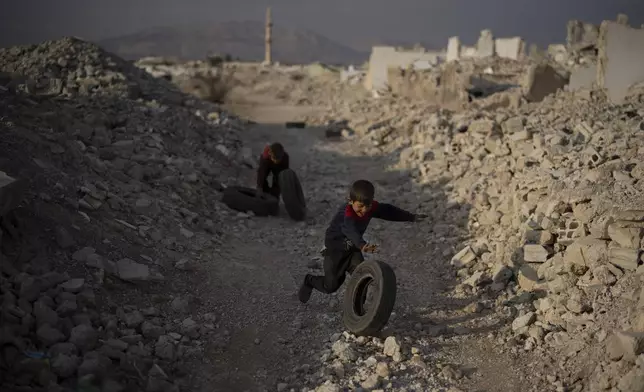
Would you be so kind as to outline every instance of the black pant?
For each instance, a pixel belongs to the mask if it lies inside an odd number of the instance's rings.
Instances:
[[[281,190],[279,186],[279,182],[275,176],[273,176],[271,185],[269,185],[268,180],[265,180],[262,187],[263,192],[271,195],[277,198],[279,198],[281,193]]]
[[[362,253],[358,248],[353,247],[350,249],[342,251],[329,252],[328,248],[324,260],[324,276],[318,276],[306,275],[306,283],[314,288],[318,291],[328,294],[336,292],[340,288],[344,281],[347,273],[351,273],[360,263],[364,261],[364,257]]]

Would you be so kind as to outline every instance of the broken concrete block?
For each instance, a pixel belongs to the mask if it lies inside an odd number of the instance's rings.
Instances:
[[[622,247],[625,248],[635,249],[639,248],[641,238],[644,234],[644,228],[618,227],[621,226],[617,223],[613,223],[608,226],[608,234],[610,238]]]
[[[145,281],[150,279],[151,275],[148,266],[143,264],[137,263],[129,259],[125,258],[120,260],[116,263],[117,267],[117,271],[119,278],[128,281]]]
[[[615,248],[610,249],[609,259],[610,263],[628,271],[634,271],[637,269],[639,262],[639,249]]]
[[[546,245],[550,245],[554,243],[554,238],[553,234],[548,231],[544,230],[528,230],[526,233],[526,243],[531,244]]]
[[[563,88],[568,82],[568,78],[560,74],[551,66],[547,64],[539,64],[530,67],[523,82],[523,89],[525,98],[530,102],[540,102],[547,96],[554,93],[558,90]]]
[[[615,331],[606,342],[606,348],[608,356],[612,360],[616,360],[623,359],[629,361],[635,361],[638,355],[644,353],[644,332]]]
[[[608,233],[608,227],[614,222],[614,218],[612,216],[604,215],[594,220],[590,225],[589,232],[590,230],[590,235],[594,238],[607,240],[611,239]]]
[[[523,258],[525,262],[537,263],[541,263],[547,260],[548,256],[552,254],[552,251],[541,245],[535,244],[528,244],[523,246],[523,251],[524,255]]]
[[[477,256],[471,247],[467,246],[456,254],[451,260],[451,265],[457,268],[461,268],[471,266],[475,261]]]
[[[606,91],[608,98],[614,103],[621,103],[628,93],[630,87],[644,80],[644,69],[641,65],[644,61],[644,29],[636,29],[611,21],[605,21],[601,24],[598,42],[598,56],[597,79],[598,86]]]
[[[620,221],[643,222],[644,222],[644,210],[626,210],[624,211],[620,211],[616,212],[612,215],[615,220]]]
[[[594,64],[587,64],[575,70],[571,73],[568,88],[569,91],[575,91],[583,89],[592,89],[595,83],[597,72],[597,66]]]
[[[503,124],[502,128],[504,134],[508,135],[512,134],[517,133],[524,130],[525,122],[525,118],[522,116],[517,116],[507,119]]]
[[[529,292],[537,290],[541,288],[543,282],[539,279],[537,271],[539,264],[525,264],[520,267],[518,272],[517,281],[521,289],[525,291]]]
[[[547,283],[547,287],[550,292],[557,294],[566,292],[576,285],[576,278],[570,275],[559,275],[553,280]]]
[[[514,142],[517,142],[529,140],[532,136],[531,132],[527,130],[524,129],[524,130],[513,134],[509,136],[509,139]]]
[[[499,128],[495,121],[486,119],[480,119],[472,122],[468,127],[468,132],[481,134],[486,135],[490,135],[498,133]]]
[[[585,237],[577,240],[566,248],[564,256],[564,261],[571,264],[591,268],[604,264],[608,261],[608,245],[607,241],[602,240],[589,237]]]
[[[581,237],[585,236],[586,232],[584,225],[576,219],[571,216],[561,219],[557,232],[558,234],[557,243],[564,245],[568,245],[572,244],[575,240]]]

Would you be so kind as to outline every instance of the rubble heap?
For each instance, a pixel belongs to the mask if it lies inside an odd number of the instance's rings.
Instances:
[[[215,328],[217,314],[188,316],[186,296],[168,296],[168,288],[180,286],[180,280],[170,278],[175,272],[189,267],[185,261],[207,247],[218,247],[220,218],[212,202],[223,183],[238,176],[245,152],[238,137],[241,122],[204,103],[192,99],[90,43],[68,38],[31,46],[0,50],[0,126],[0,162],[2,170],[27,186],[21,206],[2,217],[3,228],[14,227],[1,235],[0,264],[1,331],[0,336],[0,390],[34,390],[173,391],[187,389],[189,361],[203,351],[204,341]],[[181,261],[168,258],[170,249],[182,255]],[[185,317],[175,318],[178,310]]]
[[[560,91],[539,103],[452,112],[392,98],[357,102],[348,100],[336,107],[337,112],[327,114],[329,118],[349,118],[368,154],[392,153],[399,159],[395,169],[407,170],[418,184],[449,183],[454,205],[472,205],[468,227],[472,238],[453,255],[452,264],[462,283],[455,288],[454,296],[465,298],[473,295],[480,298],[475,313],[491,305],[497,312],[511,315],[513,320],[499,339],[501,346],[517,352],[537,352],[558,369],[557,374],[548,374],[548,381],[562,390],[598,390],[640,391],[644,375],[644,288],[644,131],[644,106],[640,95],[635,94],[624,105],[610,105],[599,91],[583,96]],[[374,372],[367,367],[353,376],[341,377],[339,386],[352,386],[350,379],[363,380]],[[357,349],[365,344],[349,336],[340,340]],[[377,344],[368,352],[376,358],[386,358]]]
[[[181,103],[181,96],[171,84],[161,80],[156,80],[147,73],[137,68],[130,63],[110,53],[91,43],[71,37],[53,41],[47,41],[38,45],[18,46],[0,49],[0,64],[2,64],[2,71],[29,79],[24,88],[27,92],[40,95],[68,96],[77,95],[116,95],[132,99],[143,98],[147,100],[160,99],[176,104]]]

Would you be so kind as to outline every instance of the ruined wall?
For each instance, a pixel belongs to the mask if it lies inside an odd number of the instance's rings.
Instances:
[[[629,88],[633,85],[644,81],[644,29],[636,29],[611,21],[605,21],[601,24],[598,42],[598,49],[597,84],[600,88],[604,88],[610,100],[615,103],[620,103],[628,93]]]
[[[495,52],[498,57],[511,59],[514,60],[518,60],[525,55],[525,44],[521,37],[512,37],[510,38],[499,38],[495,40]]]
[[[570,20],[567,25],[567,37],[566,42],[568,49],[577,50],[590,46],[596,46],[599,34],[599,27],[593,24],[587,23],[577,20]]]
[[[431,72],[423,72],[410,69],[404,70],[397,67],[392,67],[388,69],[389,85],[393,94],[419,100],[432,100],[436,98],[438,90],[438,74]]]
[[[372,52],[369,61],[369,69],[363,85],[369,90],[379,90],[387,87],[388,83],[388,68],[393,67],[398,67],[405,68],[412,64],[420,62],[433,64],[437,64],[443,53],[437,52],[405,51],[397,50],[393,47],[383,46],[372,47]]]
[[[478,57],[492,57],[495,53],[495,41],[492,32],[487,29],[481,31],[480,36],[477,42],[477,49]]]
[[[574,91],[582,89],[593,89],[596,79],[597,72],[597,68],[596,64],[588,64],[572,71],[570,77],[570,81],[568,87],[568,91]]]
[[[454,36],[449,38],[447,48],[446,62],[450,62],[455,61],[460,58],[461,46],[460,40],[458,36]]]

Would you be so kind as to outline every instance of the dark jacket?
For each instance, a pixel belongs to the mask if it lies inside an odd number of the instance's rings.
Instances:
[[[345,204],[340,207],[327,228],[325,238],[325,246],[332,251],[337,251],[346,250],[348,245],[352,245],[359,249],[367,243],[362,237],[366,230],[371,219],[376,218],[391,221],[397,221],[402,222],[406,221],[413,222],[415,219],[415,215],[390,204],[374,202],[373,200],[371,209],[362,217],[358,216],[350,205]]]
[[[277,164],[272,162],[270,158],[269,151],[270,151],[269,146],[266,146],[263,152],[260,156],[259,161],[259,166],[257,172],[257,187],[262,188],[267,179],[270,173],[274,175],[273,183],[275,184],[277,180],[279,173],[284,170],[289,168],[289,155],[285,152],[283,157],[281,161]]]

